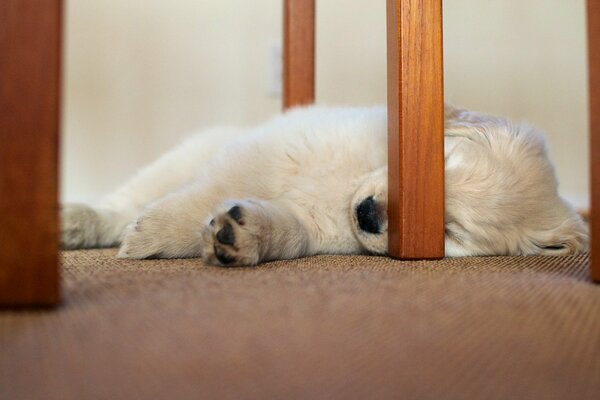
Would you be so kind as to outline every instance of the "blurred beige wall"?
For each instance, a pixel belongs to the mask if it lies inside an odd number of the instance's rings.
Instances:
[[[62,196],[64,201],[92,201],[123,182],[137,170],[194,130],[221,124],[255,124],[280,111],[280,98],[273,94],[273,49],[281,44],[281,0],[69,0],[66,5],[65,89],[62,152]],[[552,156],[556,164],[563,194],[580,206],[587,205],[587,109],[584,0],[489,0],[445,0],[444,14],[446,99],[455,104],[533,122],[547,132]],[[329,104],[370,105],[385,103],[385,0],[317,0],[317,102]]]

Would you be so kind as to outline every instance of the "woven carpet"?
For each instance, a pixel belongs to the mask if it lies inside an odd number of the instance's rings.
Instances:
[[[600,398],[600,286],[590,282],[587,274],[588,256],[558,257],[506,257],[451,259],[433,262],[401,262],[382,257],[352,256],[325,256],[269,263],[256,268],[224,269],[202,265],[198,260],[169,260],[127,261],[115,259],[115,250],[63,252],[63,304],[56,310],[5,310],[0,312],[0,399],[295,399],[596,399]]]

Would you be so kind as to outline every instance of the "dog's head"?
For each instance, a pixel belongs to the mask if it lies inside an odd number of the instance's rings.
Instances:
[[[540,192],[544,184],[552,186],[554,181],[548,178],[537,180],[537,184],[528,184],[527,196],[507,191],[504,192],[514,195],[508,201],[504,199],[505,208],[493,207],[501,199],[500,194],[470,198],[468,189],[455,187],[455,182],[463,182],[448,173],[450,192],[446,197],[446,219],[445,223],[446,245],[446,254],[452,256],[493,255],[573,254],[587,250],[589,238],[587,228],[576,213],[559,196],[554,189]],[[381,168],[363,178],[351,201],[350,210],[353,232],[359,243],[367,252],[375,254],[386,254],[388,250],[388,220],[387,216],[388,204],[387,168]]]
[[[387,207],[387,168],[381,168],[366,176],[359,185],[357,190],[353,196],[350,209],[353,231],[360,244],[370,253],[379,254],[383,254],[387,253],[388,247],[388,230]]]

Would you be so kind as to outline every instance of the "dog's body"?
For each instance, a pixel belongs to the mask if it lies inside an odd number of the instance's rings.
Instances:
[[[342,108],[308,107],[293,110],[254,129],[221,128],[195,136],[143,170],[127,184],[94,207],[66,205],[62,213],[62,243],[65,248],[103,247],[121,244],[119,256],[133,258],[201,256],[208,263],[224,265],[253,265],[266,260],[291,258],[323,253],[335,254],[382,253],[387,252],[387,135],[386,112],[384,108]],[[447,107],[445,133],[446,191],[446,256],[541,254],[566,254],[587,250],[588,233],[580,218],[558,195],[556,179],[542,135],[526,124],[513,124],[507,120]]]

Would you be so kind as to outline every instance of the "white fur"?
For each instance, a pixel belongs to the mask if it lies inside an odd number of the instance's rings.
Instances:
[[[314,106],[292,110],[254,129],[220,128],[193,137],[143,170],[128,183],[93,207],[68,205],[63,208],[62,244],[66,248],[95,247],[121,245],[119,256],[130,258],[201,256],[208,263],[234,265],[253,265],[266,260],[291,258],[323,253],[352,254],[367,252],[383,254],[387,251],[387,141],[386,112],[384,108],[334,108]],[[446,181],[446,256],[541,254],[565,254],[587,250],[588,233],[580,218],[558,195],[555,175],[541,134],[528,125],[512,123],[504,119],[447,107],[445,137]],[[380,233],[368,233],[359,228],[356,215],[357,204],[371,196],[377,204]],[[240,213],[227,212],[235,208]]]

